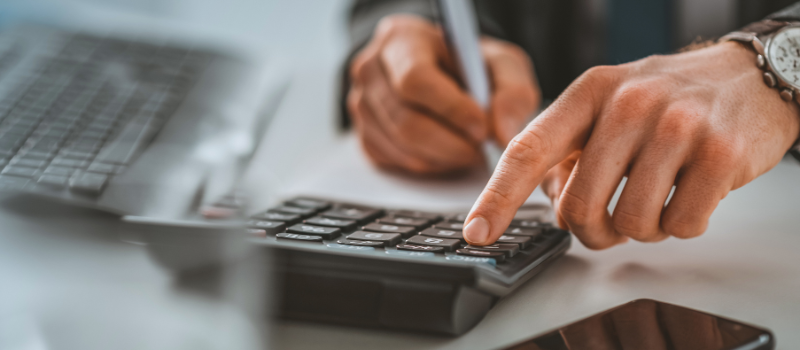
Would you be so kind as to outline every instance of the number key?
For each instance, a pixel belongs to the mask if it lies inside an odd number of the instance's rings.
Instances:
[[[440,247],[447,251],[452,251],[456,249],[460,246],[460,240],[456,239],[450,239],[429,237],[421,235],[417,235],[410,238],[406,241],[406,244],[421,245],[425,245],[429,246]]]
[[[376,241],[383,242],[386,246],[393,245],[397,244],[401,239],[401,235],[396,233],[380,233],[360,231],[357,231],[347,237],[348,239],[353,240]]]
[[[304,224],[298,224],[288,228],[286,232],[292,233],[310,235],[314,235],[322,237],[329,240],[335,238],[339,236],[341,232],[338,228],[324,227],[310,225]]]

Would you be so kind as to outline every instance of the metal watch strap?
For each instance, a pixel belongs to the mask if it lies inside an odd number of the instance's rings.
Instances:
[[[763,72],[763,77],[765,82],[769,87],[774,88],[778,85],[776,76],[770,71],[766,57],[764,43],[760,38],[761,37],[772,34],[787,26],[798,22],[793,22],[770,20],[765,20],[750,24],[739,31],[733,32],[726,35],[719,39],[718,42],[734,41],[749,44],[751,48],[755,50],[758,56],[756,64]],[[800,94],[792,93],[791,90],[781,89],[781,97],[786,101],[794,100],[800,104]],[[793,146],[789,149],[788,153],[793,156],[796,160],[800,161],[800,139],[798,139]]]

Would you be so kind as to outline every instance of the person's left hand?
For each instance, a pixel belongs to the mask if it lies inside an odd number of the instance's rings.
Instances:
[[[740,44],[729,42],[690,52],[667,56],[655,56],[625,65],[593,68],[577,80],[545,111],[511,142],[489,182],[468,216],[464,232],[467,241],[476,245],[491,244],[502,235],[517,210],[540,182],[553,202],[560,226],[571,230],[584,245],[593,249],[603,249],[633,239],[646,242],[660,241],[670,236],[681,238],[696,237],[705,231],[712,213],[729,191],[739,188],[774,167],[798,138],[800,123],[797,103],[783,101],[776,90],[766,86],[755,63],[755,53]],[[624,176],[628,179],[612,215],[608,211],[609,203]],[[674,196],[666,203],[674,184]]]

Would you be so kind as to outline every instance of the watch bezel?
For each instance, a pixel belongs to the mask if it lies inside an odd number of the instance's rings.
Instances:
[[[770,54],[772,46],[775,42],[775,38],[782,33],[794,29],[800,29],[800,23],[796,23],[785,26],[769,36],[764,46],[764,53],[763,55],[766,59],[767,70],[773,74],[777,79],[779,88],[789,88],[795,91],[796,94],[800,92],[800,84],[795,84],[790,82],[786,79],[778,72],[773,69],[773,59]]]

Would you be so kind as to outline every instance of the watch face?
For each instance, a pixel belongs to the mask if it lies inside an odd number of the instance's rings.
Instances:
[[[783,81],[795,87],[800,87],[800,27],[789,27],[780,31],[772,38],[767,49],[767,55],[771,68],[779,77]]]

